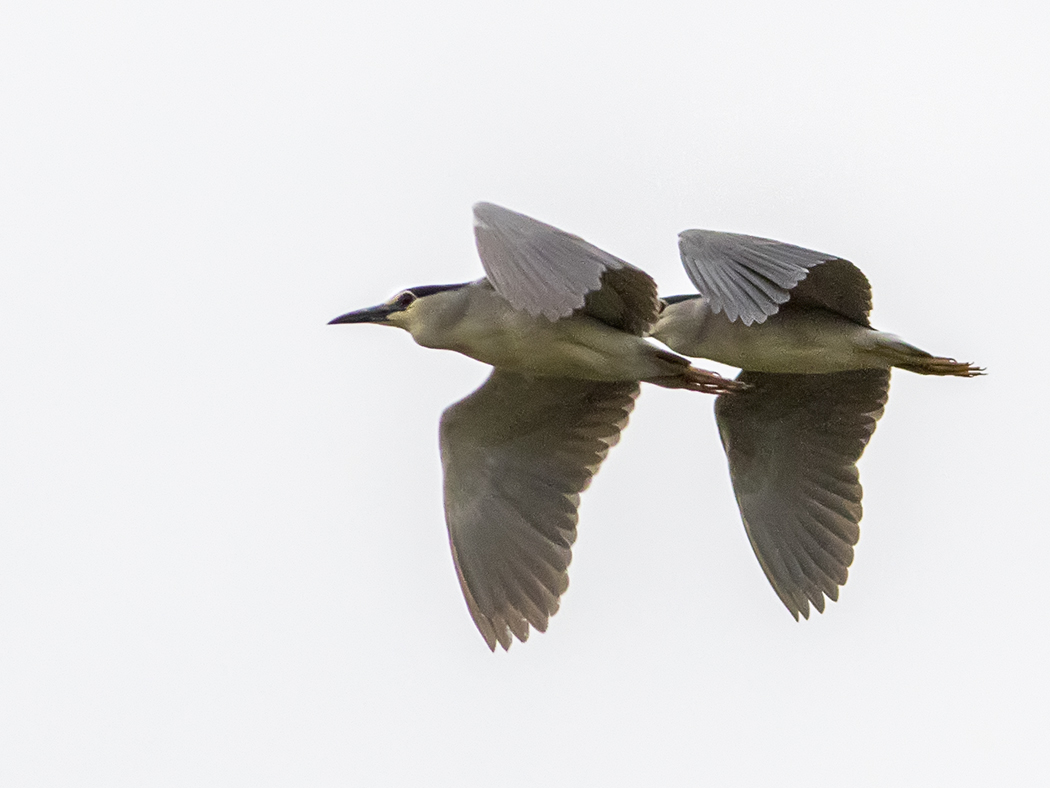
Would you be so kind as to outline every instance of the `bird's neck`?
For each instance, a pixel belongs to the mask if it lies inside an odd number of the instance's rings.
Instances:
[[[463,321],[468,309],[470,288],[465,288],[440,292],[420,298],[406,314],[404,320],[398,324],[410,333],[417,344],[429,348],[458,350],[458,327]]]
[[[666,305],[662,311],[657,323],[651,332],[652,337],[662,342],[673,350],[689,355],[698,355],[695,350],[703,346],[712,310],[705,298],[698,297]]]

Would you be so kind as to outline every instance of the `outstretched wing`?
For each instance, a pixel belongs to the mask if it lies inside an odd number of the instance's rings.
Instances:
[[[444,473],[445,511],[454,561],[470,614],[491,650],[498,641],[506,650],[512,642],[511,633],[524,642],[531,626],[544,632],[568,584],[567,570],[576,533],[578,500],[627,422],[640,386],[636,382],[606,382],[528,377],[496,369],[477,391],[444,411],[439,432]]]
[[[741,319],[746,325],[763,322],[790,300],[791,306],[820,307],[835,312],[866,326],[871,308],[871,288],[864,274],[850,262],[831,255],[768,239],[745,235],[693,229],[685,231],[678,236],[681,259],[691,281],[717,312],[723,311],[730,320]]]
[[[490,203],[479,203],[474,206],[475,237],[479,254],[488,278],[498,293],[515,308],[554,321],[580,310],[614,327],[639,335],[645,333],[657,319],[659,312],[656,284],[648,274],[576,236],[534,219]]]
[[[856,465],[881,416],[888,397],[889,370],[860,370],[837,373],[804,375],[743,372],[736,378],[753,388],[717,399],[715,412],[740,512],[752,547],[775,592],[797,620],[800,614],[808,619],[810,602],[823,613],[825,596],[837,601],[839,586],[845,584],[859,534],[862,490]]]

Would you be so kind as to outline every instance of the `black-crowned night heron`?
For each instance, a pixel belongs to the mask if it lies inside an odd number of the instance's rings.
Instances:
[[[474,207],[476,245],[487,277],[471,283],[417,287],[402,291],[383,304],[337,317],[331,323],[374,323],[405,328],[419,345],[456,351],[495,367],[479,390],[445,410],[440,422],[440,445],[444,476],[445,512],[454,562],[471,617],[492,650],[498,641],[507,650],[514,636],[526,641],[530,625],[543,632],[568,584],[567,571],[575,538],[579,498],[627,422],[642,380],[665,387],[712,393],[732,392],[744,386],[692,366],[688,360],[642,338],[657,321],[661,306],[654,281],[642,271],[579,238],[528,217],[491,204],[480,203]]]
[[[897,367],[922,374],[973,377],[983,372],[974,365],[932,355],[870,325],[871,288],[864,274],[848,260],[763,238],[691,229],[680,234],[680,253],[687,272],[700,294],[669,297],[651,335],[679,353],[716,361],[743,369],[737,380],[750,386],[746,392],[716,400],[715,412],[736,498],[751,545],[775,592],[795,618],[809,616],[809,602],[823,613],[825,596],[836,601],[858,542],[862,492],[856,465],[887,403],[890,369]]]

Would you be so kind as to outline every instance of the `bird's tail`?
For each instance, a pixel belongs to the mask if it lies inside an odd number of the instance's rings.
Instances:
[[[935,356],[903,341],[897,336],[883,332],[878,332],[872,335],[874,353],[889,362],[892,366],[923,375],[974,377],[984,374],[985,370],[968,362],[959,362],[952,358]]]

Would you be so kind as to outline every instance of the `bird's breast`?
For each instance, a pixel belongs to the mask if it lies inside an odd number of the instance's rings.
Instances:
[[[658,350],[642,338],[616,329],[586,315],[575,315],[554,321],[515,309],[494,294],[476,298],[458,320],[443,331],[440,339],[426,344],[453,350],[495,367],[524,374],[547,377],[563,377],[594,380],[636,380],[668,373],[666,361],[660,359]]]

